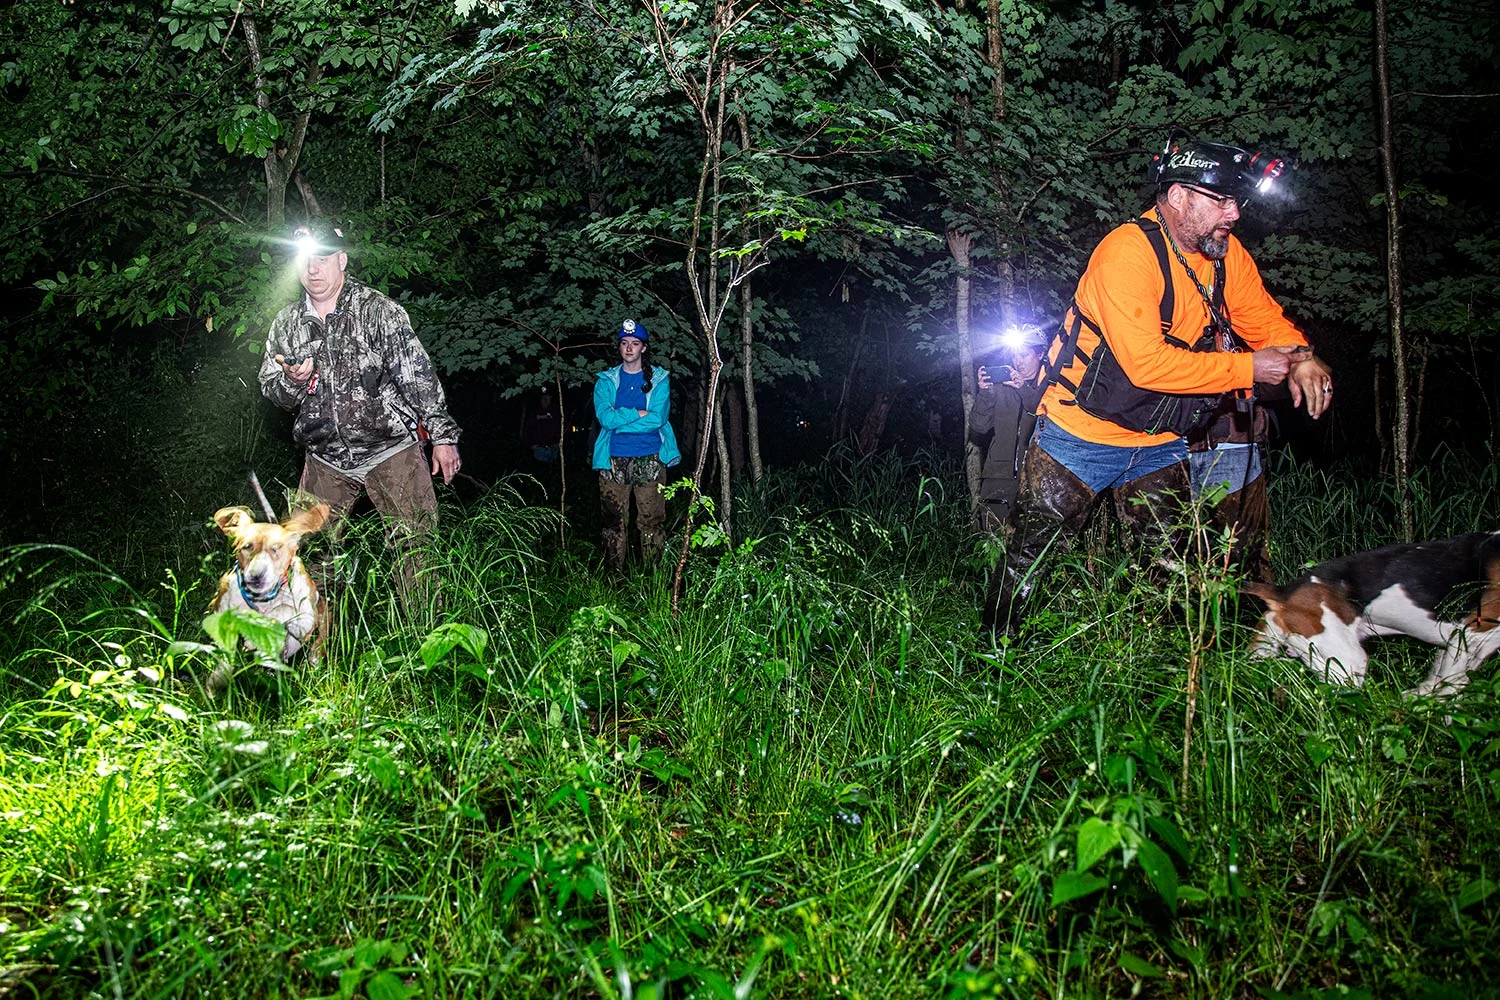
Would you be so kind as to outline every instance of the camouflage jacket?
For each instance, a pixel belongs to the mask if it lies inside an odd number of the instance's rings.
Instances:
[[[393,446],[416,440],[419,418],[435,444],[456,444],[461,431],[446,410],[445,394],[426,352],[413,331],[406,311],[389,297],[348,277],[332,312],[323,321],[312,311],[305,297],[281,310],[272,322],[258,378],[264,395],[284,409],[295,411],[294,439],[306,449],[336,467],[353,469]],[[278,353],[288,357],[315,356],[317,374],[313,393],[287,378],[275,358]]]

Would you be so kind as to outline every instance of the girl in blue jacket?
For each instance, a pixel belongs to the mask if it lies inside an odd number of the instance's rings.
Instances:
[[[659,558],[664,548],[665,499],[660,488],[665,482],[665,469],[680,462],[680,455],[669,419],[670,392],[668,371],[647,362],[649,335],[644,324],[627,318],[616,332],[621,364],[599,373],[594,392],[594,405],[600,429],[594,449],[593,466],[599,472],[603,522],[602,536],[607,561],[614,570],[623,568],[628,546],[630,499],[634,494],[643,557],[649,562]]]

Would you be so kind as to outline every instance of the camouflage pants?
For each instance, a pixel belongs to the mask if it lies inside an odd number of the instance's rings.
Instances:
[[[656,455],[639,457],[612,457],[610,469],[600,470],[600,491],[603,517],[602,540],[607,562],[613,569],[623,568],[628,550],[630,499],[634,496],[643,559],[649,564],[659,559],[665,545],[663,529],[666,511],[665,498],[659,487],[665,480],[665,468]]]
[[[311,457],[306,458],[298,489],[330,504],[329,532],[336,548],[347,516],[362,494],[367,494],[384,521],[386,540],[396,553],[397,563],[393,581],[402,602],[409,610],[427,600],[424,574],[425,548],[436,526],[437,501],[433,482],[422,445],[414,443],[373,468],[362,483]],[[321,588],[331,581],[331,565],[309,565]]]

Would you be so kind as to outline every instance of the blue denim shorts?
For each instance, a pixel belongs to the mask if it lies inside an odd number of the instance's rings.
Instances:
[[[1222,484],[1227,493],[1237,492],[1260,477],[1262,470],[1258,445],[1249,443],[1222,443],[1206,451],[1194,452],[1189,455],[1192,496],[1197,499],[1211,488]]]
[[[1108,488],[1126,484],[1144,476],[1184,461],[1189,457],[1186,440],[1179,437],[1162,444],[1143,447],[1126,447],[1089,442],[1070,434],[1049,421],[1039,420],[1035,443],[1081,480],[1096,494]]]

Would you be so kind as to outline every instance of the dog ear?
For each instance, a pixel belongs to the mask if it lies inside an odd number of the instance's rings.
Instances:
[[[248,508],[241,506],[223,508],[216,512],[212,519],[224,534],[231,536],[246,526],[255,523],[254,515]]]
[[[1246,582],[1240,586],[1240,593],[1257,598],[1273,610],[1282,606],[1284,599],[1278,588],[1273,585],[1256,582]]]
[[[312,507],[292,513],[282,524],[285,529],[299,537],[318,531],[329,519],[330,509],[328,503],[318,503]]]

